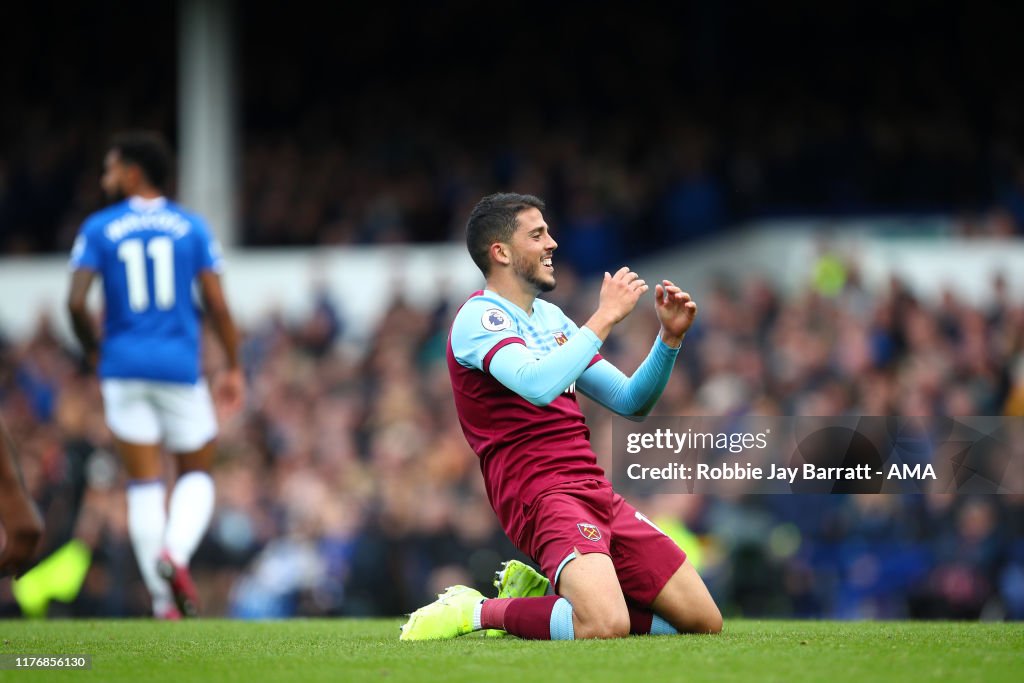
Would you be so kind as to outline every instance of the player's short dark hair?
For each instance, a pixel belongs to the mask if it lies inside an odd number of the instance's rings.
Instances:
[[[127,131],[114,135],[108,149],[117,151],[122,162],[139,166],[149,183],[159,190],[166,190],[171,167],[171,153],[169,145],[161,134],[153,131]]]
[[[485,197],[478,202],[471,213],[466,226],[466,239],[468,251],[474,262],[486,277],[490,271],[489,249],[494,242],[509,242],[517,226],[517,217],[520,212],[532,208],[543,211],[545,207],[544,201],[533,195],[510,193],[495,193]]]

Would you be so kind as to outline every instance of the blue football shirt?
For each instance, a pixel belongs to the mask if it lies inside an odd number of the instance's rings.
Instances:
[[[70,261],[71,269],[92,269],[102,277],[105,307],[99,377],[105,378],[141,379],[192,384],[198,380],[200,372],[200,314],[193,296],[193,284],[198,274],[205,270],[220,272],[222,265],[221,251],[202,218],[163,198],[149,200],[133,197],[89,216],[83,224],[73,248]]]

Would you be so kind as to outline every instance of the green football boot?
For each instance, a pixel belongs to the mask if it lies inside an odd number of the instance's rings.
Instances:
[[[450,587],[443,593],[438,596],[438,600],[414,611],[405,624],[401,627],[400,640],[405,641],[452,639],[473,632],[473,619],[475,607],[485,598],[480,592],[466,586],[459,585]]]
[[[550,583],[548,579],[528,565],[517,560],[503,562],[501,570],[497,571],[493,584],[498,590],[497,598],[532,597],[539,597],[546,594]],[[505,631],[493,629],[487,629],[484,637],[502,637],[506,635]]]
[[[497,572],[493,584],[498,590],[497,598],[530,597],[538,597],[546,595],[550,584],[549,580],[530,566],[517,560],[511,560],[502,564],[502,569]]]

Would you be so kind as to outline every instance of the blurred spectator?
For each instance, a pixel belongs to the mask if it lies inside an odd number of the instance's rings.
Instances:
[[[374,5],[293,13],[270,7],[239,11],[241,116],[240,203],[242,244],[257,246],[441,241],[450,238],[469,198],[498,189],[532,192],[547,199],[552,227],[566,257],[585,275],[599,269],[606,253],[643,254],[764,215],[938,212],[960,214],[963,235],[1024,235],[1024,98],[1013,71],[1015,38],[1006,28],[1021,23],[1020,7],[990,5],[970,11],[946,3],[921,14],[906,7],[870,6],[856,13],[835,5],[770,6],[695,13],[685,3],[632,6],[570,2],[544,8],[544,21],[511,27],[496,41],[478,27],[501,23],[498,9],[449,3],[444,7],[403,7],[404,22],[418,31],[397,31],[385,10]],[[34,31],[15,32],[0,47],[0,82],[7,96],[0,117],[0,253],[67,251],[82,217],[99,206],[93,165],[110,131],[127,126],[174,130],[175,25],[173,4],[155,4],[142,15],[63,7],[55,21],[43,2],[12,7],[11,25],[46,25],[47,49],[40,49]],[[111,71],[115,45],[139,57],[133,69]],[[125,28],[130,20],[155,28],[142,34]],[[516,38],[546,49],[516,49]],[[32,69],[19,68],[28,53],[36,55]],[[947,27],[957,26],[957,40],[946,39]]]
[[[502,8],[404,4],[402,23],[375,4],[294,12],[253,4],[237,19],[241,41],[241,241],[249,246],[421,242],[460,239],[470,201],[494,189],[528,191],[546,197],[558,254],[585,276],[614,254],[630,258],[765,216],[938,211],[959,215],[963,234],[981,238],[1024,234],[1024,90],[1016,86],[1019,6],[835,5],[819,3],[695,11],[687,4],[563,3],[544,5],[542,22],[494,22]],[[445,584],[461,580],[486,590],[498,561],[514,556],[489,507],[455,416],[442,356],[452,308],[421,311],[396,298],[359,358],[338,347],[346,314],[320,294],[310,318],[291,327],[273,315],[246,335],[244,359],[253,394],[245,418],[224,426],[216,477],[218,501],[214,522],[193,563],[209,613],[256,616],[400,614],[426,602]],[[896,277],[880,295],[868,295],[855,264],[820,261],[816,282],[787,293],[755,274],[714,288],[657,410],[661,415],[770,414],[1024,414],[1024,308],[996,278],[992,309],[978,311],[949,292],[941,305],[929,306]],[[695,497],[679,507],[654,507],[683,543],[699,543],[705,579],[727,614],[815,617],[1024,617],[1024,498],[836,496]],[[44,1],[7,7],[9,24],[47,29],[9,32],[0,46],[0,253],[67,252],[82,218],[100,205],[95,179],[108,132],[125,127],[175,129],[175,16],[172,2],[139,5],[130,17],[121,11]],[[26,482],[47,511],[47,533],[66,537],[66,510],[84,498],[79,532],[94,540],[98,551],[81,596],[66,612],[77,615],[142,615],[147,602],[128,544],[118,472],[94,386],[43,320],[32,338],[0,341],[0,409],[19,444]],[[650,320],[623,325],[602,351],[625,369],[649,349]],[[579,318],[576,275],[561,264],[553,300]],[[603,411],[589,411],[598,456],[608,459],[610,428]],[[16,613],[5,583],[0,584],[0,615]],[[124,53],[137,57],[129,69],[112,69]],[[154,30],[127,30],[129,20]]]
[[[323,293],[309,318],[290,327],[273,318],[247,336],[245,359],[252,386],[252,403],[243,419],[224,425],[220,458],[214,470],[219,498],[215,519],[194,561],[196,578],[211,613],[249,617],[400,614],[422,603],[453,579],[486,589],[500,560],[516,555],[498,527],[476,474],[477,462],[458,429],[441,350],[454,309],[418,310],[397,295],[376,328],[364,357],[353,357],[333,340],[342,318]],[[984,414],[1012,404],[1024,350],[1024,305],[1004,295],[986,312],[956,301],[957,316],[947,315],[952,297],[928,306],[896,278],[874,299],[850,276],[839,295],[821,297],[808,271],[806,288],[785,295],[756,274],[732,286],[720,285],[703,303],[703,319],[659,405],[659,414]],[[661,523],[700,558],[709,586],[728,614],[837,617],[1022,618],[1024,566],[1024,497],[1004,495],[981,498],[939,496],[698,496],[650,502]],[[26,482],[48,511],[48,533],[64,534],[69,471],[85,469],[88,485],[78,532],[95,539],[96,559],[81,595],[64,614],[143,615],[147,606],[127,540],[117,469],[91,381],[42,320],[33,338],[13,342],[0,357],[0,407],[21,447]],[[634,366],[648,346],[649,312],[638,309],[604,352],[625,368]],[[611,424],[601,411],[589,411],[596,453],[607,464]],[[575,278],[566,271],[554,295],[572,298]],[[14,613],[8,595],[0,595],[2,612]]]

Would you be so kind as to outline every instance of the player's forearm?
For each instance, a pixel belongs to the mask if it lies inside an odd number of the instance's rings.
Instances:
[[[27,567],[43,533],[43,521],[30,495],[25,487],[12,445],[9,440],[2,420],[0,420],[0,526],[8,538],[0,554],[0,577],[10,574],[20,575]]]
[[[601,343],[591,330],[581,328],[580,333],[574,335],[564,344],[540,359],[534,359],[532,353],[522,344],[509,344],[497,352],[490,362],[489,373],[505,386],[533,404],[542,406],[550,403],[578,378],[588,367],[600,347]]]
[[[6,496],[15,491],[20,491],[22,487],[22,478],[14,454],[14,450],[3,422],[0,420],[0,493]]]
[[[659,334],[659,338],[670,348],[678,350],[681,346],[682,342],[686,335],[686,333],[679,335],[674,335],[670,333],[663,327],[662,327]]]
[[[20,472],[17,467],[12,454],[8,451],[0,460],[5,461],[3,471],[0,475],[0,520],[5,526],[11,524],[11,520],[18,518],[30,513],[32,508],[32,502],[25,488]]]
[[[643,416],[649,413],[661,395],[668,381],[679,349],[670,347],[659,338],[655,342],[650,352],[631,377],[627,377],[610,363],[600,363],[591,367],[580,377],[579,386],[582,391],[616,413],[627,416]]]
[[[14,466],[13,457],[7,447],[1,434],[0,437],[0,495],[5,497],[15,490],[19,489],[19,481],[18,474]]]
[[[610,334],[612,329],[618,320],[608,313],[599,308],[583,326],[589,328],[598,338],[603,343]]]
[[[93,322],[87,310],[83,308],[75,306],[70,306],[69,310],[73,331],[83,351],[86,356],[91,356],[99,352],[99,336],[96,332]]]
[[[636,406],[632,414],[638,416],[648,415],[660,397],[670,377],[679,350],[682,338],[675,339],[675,346],[665,340],[664,336],[659,336],[648,355],[630,379],[630,387]]]
[[[239,337],[237,329],[229,312],[225,310],[218,310],[211,313],[211,321],[215,333],[224,350],[227,364],[230,369],[240,369],[239,348]]]

